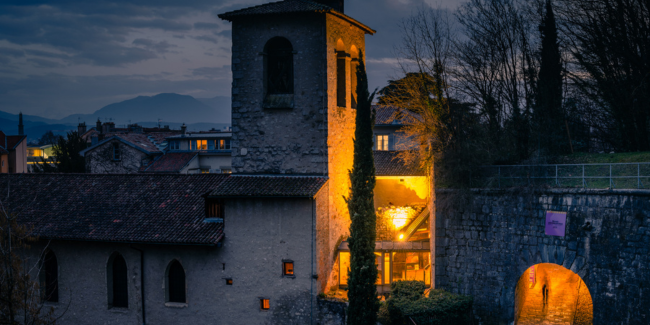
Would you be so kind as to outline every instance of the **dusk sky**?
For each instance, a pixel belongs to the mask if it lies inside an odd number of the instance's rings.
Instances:
[[[267,0],[149,0],[136,1],[116,0],[67,0],[49,1],[27,0],[3,0],[0,5],[0,110],[12,113],[22,113],[58,119],[74,113],[91,113],[106,105],[139,96],[170,92],[205,98],[217,96],[230,96],[231,74],[230,70],[231,24],[218,18],[217,14],[250,6],[271,2]],[[399,22],[410,15],[420,6],[455,7],[458,2],[450,0],[346,0],[346,13],[376,30],[376,35],[367,37],[367,67],[371,89],[386,86],[386,81],[397,74],[393,49],[400,41]]]

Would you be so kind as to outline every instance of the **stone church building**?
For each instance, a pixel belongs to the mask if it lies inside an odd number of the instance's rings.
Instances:
[[[46,305],[63,314],[60,324],[313,324],[340,323],[344,319],[324,311],[318,294],[340,294],[347,285],[349,218],[345,197],[349,196],[349,170],[352,166],[356,94],[356,68],[365,52],[365,37],[376,31],[344,14],[344,1],[285,0],[218,15],[233,24],[232,70],[232,175],[121,174],[45,175],[32,174],[0,178],[0,192],[9,194],[2,204],[32,228],[40,243],[33,246],[33,262],[41,270],[38,276]],[[380,293],[386,290],[393,278],[431,280],[427,178],[420,172],[403,165],[394,151],[377,151],[377,195],[382,209],[400,225],[384,224],[377,246],[377,264],[382,271],[377,283]],[[393,112],[384,110],[381,115],[388,122]]]
[[[348,238],[350,221],[345,200],[349,193],[356,101],[356,66],[365,54],[365,37],[376,31],[344,14],[344,0],[285,0],[221,14],[219,18],[232,22],[232,174],[19,174],[0,175],[1,202],[5,210],[29,226],[40,241],[31,246],[31,260],[45,305],[53,308],[61,324],[342,324],[346,315],[341,307],[318,296],[345,296],[349,259]],[[432,192],[425,172],[402,163],[398,150],[406,139],[396,139],[400,123],[393,108],[379,107],[375,135],[376,186],[374,200],[378,218],[375,252],[378,271],[377,292],[385,295],[394,280],[420,280],[431,286],[474,297],[474,316],[484,324],[535,324],[548,319],[549,314],[562,324],[649,324],[650,296],[647,292],[650,269],[650,190],[555,188],[471,189],[461,193],[448,188]],[[566,215],[564,237],[545,234],[546,216],[551,210]]]

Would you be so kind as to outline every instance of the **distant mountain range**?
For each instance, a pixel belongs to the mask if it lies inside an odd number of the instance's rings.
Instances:
[[[142,96],[105,106],[92,114],[74,114],[59,120],[50,119],[31,115],[22,115],[25,127],[25,133],[30,140],[39,138],[46,132],[50,130],[57,134],[63,134],[71,130],[76,130],[79,122],[86,122],[88,128],[93,127],[99,118],[102,122],[113,121],[118,127],[133,123],[150,127],[158,125],[168,125],[172,128],[178,129],[182,123],[187,124],[190,131],[208,130],[214,128],[221,129],[231,124],[231,101],[229,97],[219,96],[212,98],[195,98],[191,96],[171,93],[163,93],[153,96]],[[18,134],[18,115],[0,111],[0,129],[7,134]]]

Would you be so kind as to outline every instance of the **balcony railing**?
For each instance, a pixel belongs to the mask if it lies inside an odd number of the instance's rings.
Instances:
[[[621,189],[650,189],[650,163],[613,163],[611,164],[568,164],[546,165],[506,165],[482,166],[473,171],[470,176],[470,186],[476,188],[502,188],[535,185],[544,185],[552,187],[565,188]]]

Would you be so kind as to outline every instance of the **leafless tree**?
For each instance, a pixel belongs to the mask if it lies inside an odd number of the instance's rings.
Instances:
[[[60,317],[65,313],[67,307],[57,316],[53,307],[45,305],[38,279],[43,263],[30,257],[30,244],[35,243],[37,239],[32,236],[29,227],[19,223],[17,214],[7,213],[0,201],[0,324],[48,325],[55,324]],[[47,251],[47,244],[43,252]]]

